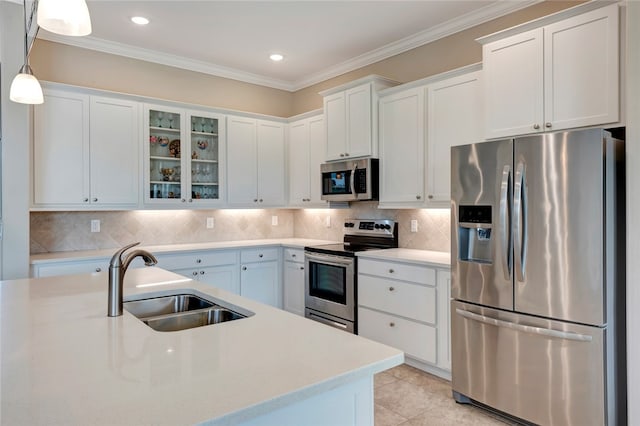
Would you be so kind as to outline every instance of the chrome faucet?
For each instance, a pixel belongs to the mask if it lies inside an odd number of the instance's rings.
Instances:
[[[111,317],[121,316],[123,307],[123,283],[125,272],[132,261],[137,257],[142,257],[146,266],[152,266],[157,264],[157,260],[154,255],[144,250],[138,249],[129,253],[123,260],[121,255],[127,250],[141,243],[137,242],[126,246],[116,252],[111,259],[109,267],[109,284],[108,307],[108,316]]]

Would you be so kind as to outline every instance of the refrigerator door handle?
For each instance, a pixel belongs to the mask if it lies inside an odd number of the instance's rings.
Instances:
[[[525,166],[523,162],[519,162],[516,171],[514,187],[514,216],[515,220],[514,233],[514,246],[517,280],[521,282],[525,282],[525,273],[527,253],[527,242],[528,238],[527,225],[527,202],[526,185]]]
[[[524,325],[493,318],[456,308],[456,313],[463,317],[490,325],[511,329],[516,331],[539,335],[547,337],[557,338],[582,342],[592,342],[593,336],[571,332],[567,332],[556,330]]]
[[[501,185],[500,206],[500,211],[501,235],[503,250],[503,262],[502,262],[504,278],[509,281],[511,277],[512,258],[511,255],[512,252],[510,231],[511,227],[511,218],[509,214],[509,207],[510,181],[511,169],[509,165],[505,165],[503,168]]]

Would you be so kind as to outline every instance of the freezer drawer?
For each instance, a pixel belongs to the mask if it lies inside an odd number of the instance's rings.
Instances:
[[[616,425],[611,403],[606,400],[615,401],[613,390],[605,391],[607,368],[605,357],[605,328],[576,325],[476,306],[452,300],[452,385],[453,391],[486,405],[536,424],[547,425]]]

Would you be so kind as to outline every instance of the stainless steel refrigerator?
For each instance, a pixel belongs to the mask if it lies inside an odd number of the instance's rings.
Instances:
[[[589,129],[485,142],[452,148],[452,303],[452,388],[456,401],[478,403],[532,423],[544,425],[617,425],[626,423],[624,266],[625,262],[624,175],[624,144],[602,129]]]

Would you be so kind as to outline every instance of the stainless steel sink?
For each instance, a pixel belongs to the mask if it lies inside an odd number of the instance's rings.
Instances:
[[[157,293],[136,295],[124,300],[123,308],[156,331],[176,331],[226,322],[253,316],[254,313],[191,289],[186,290],[173,290]]]

